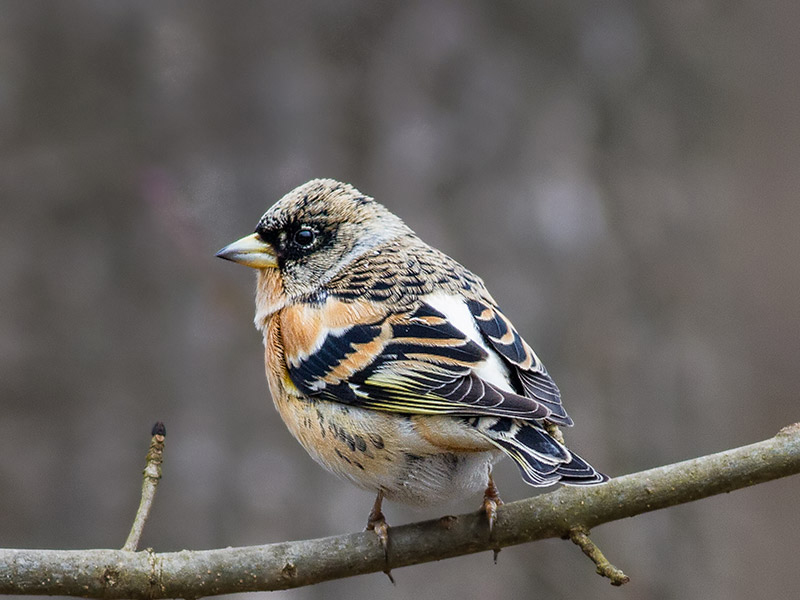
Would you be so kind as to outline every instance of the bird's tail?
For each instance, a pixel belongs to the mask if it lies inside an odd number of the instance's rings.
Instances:
[[[476,428],[495,445],[516,462],[526,483],[538,487],[549,486],[559,482],[568,485],[594,485],[604,483],[609,478],[596,470],[579,456],[573,453],[556,440],[535,422],[504,418],[483,417],[475,423]]]

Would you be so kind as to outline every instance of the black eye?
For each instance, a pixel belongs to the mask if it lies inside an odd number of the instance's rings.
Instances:
[[[309,228],[302,228],[295,232],[293,237],[293,241],[298,245],[304,248],[308,248],[315,242],[316,238],[316,232]]]

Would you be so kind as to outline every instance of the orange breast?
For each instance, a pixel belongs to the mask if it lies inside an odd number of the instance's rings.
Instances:
[[[286,357],[289,349],[296,354],[313,350],[316,337],[331,324],[343,326],[355,317],[371,323],[382,315],[366,306],[343,307],[337,302],[328,307],[287,307],[266,320],[264,329],[266,370],[273,401],[284,423],[313,459],[327,469],[363,488],[374,491],[383,490],[387,498],[418,505],[450,500],[479,491],[486,485],[487,467],[500,456],[489,443],[461,420],[443,416],[421,416],[409,417],[396,413],[364,409],[339,403],[305,397],[290,380],[286,366]]]

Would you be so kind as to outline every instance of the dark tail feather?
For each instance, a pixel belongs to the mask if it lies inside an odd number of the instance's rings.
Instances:
[[[485,422],[478,427],[482,433],[516,462],[525,482],[532,486],[541,487],[549,486],[559,482],[568,485],[596,485],[607,481],[608,477],[595,470],[592,466],[551,437],[548,433],[532,422],[504,418],[493,420],[491,425]]]
[[[597,471],[578,455],[571,453],[572,461],[566,465],[560,467],[557,471],[560,476],[560,483],[567,485],[579,486],[588,485],[596,485],[608,481],[609,477]]]

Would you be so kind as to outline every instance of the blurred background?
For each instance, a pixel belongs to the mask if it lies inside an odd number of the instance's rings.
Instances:
[[[257,544],[338,534],[363,528],[373,497],[319,469],[284,429],[267,395],[260,336],[252,327],[254,272],[213,258],[216,249],[253,230],[260,215],[284,193],[314,176],[347,180],[400,214],[422,237],[479,273],[558,382],[576,426],[566,440],[599,469],[618,475],[755,442],[798,420],[800,337],[800,70],[799,3],[625,0],[596,3],[450,0],[313,2],[0,1],[0,546],[80,548],[121,547],[136,509],[151,425],[163,419],[168,431],[164,475],[142,543],[159,551]],[[593,537],[633,583],[612,589],[574,545],[557,539],[506,549],[495,567],[488,553],[395,571],[396,588],[381,573],[268,595],[272,598],[683,598],[791,598],[799,590],[797,477],[602,526]],[[415,513],[390,503],[385,510],[392,525],[478,508],[473,502]],[[511,464],[503,463],[496,479],[506,501],[533,495]]]

